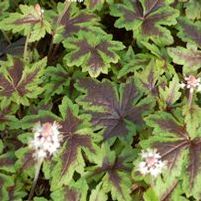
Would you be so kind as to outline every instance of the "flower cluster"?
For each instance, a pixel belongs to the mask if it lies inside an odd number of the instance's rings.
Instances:
[[[200,78],[196,78],[195,76],[191,75],[189,76],[184,78],[185,82],[181,84],[181,88],[185,88],[190,89],[190,93],[193,93],[194,90],[201,91],[201,82]]]
[[[143,150],[141,154],[141,159],[142,157],[143,161],[139,163],[138,169],[141,174],[144,175],[150,174],[155,177],[162,173],[162,171],[165,167],[166,166],[166,162],[161,160],[161,157],[159,153],[158,154],[156,149],[149,149],[145,151]]]
[[[33,157],[37,160],[42,160],[45,158],[54,154],[60,146],[61,136],[59,131],[60,125],[55,122],[51,123],[49,122],[42,124],[39,122],[38,122],[33,129],[34,135],[34,139],[31,141],[30,146],[34,151]]]

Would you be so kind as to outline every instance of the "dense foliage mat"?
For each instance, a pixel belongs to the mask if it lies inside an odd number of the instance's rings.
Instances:
[[[201,200],[201,80],[201,0],[82,0],[78,1],[28,0],[1,0],[0,5],[0,201],[18,201],[22,200],[47,201],[185,201]]]

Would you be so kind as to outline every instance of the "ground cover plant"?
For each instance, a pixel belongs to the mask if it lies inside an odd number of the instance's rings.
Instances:
[[[0,201],[18,201],[22,200],[47,201],[187,201],[201,200],[201,94],[201,0],[85,0],[81,1],[41,0],[1,0],[0,5]]]

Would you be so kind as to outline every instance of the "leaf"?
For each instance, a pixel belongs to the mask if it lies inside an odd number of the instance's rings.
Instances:
[[[157,96],[158,94],[158,87],[160,78],[164,71],[162,67],[164,64],[164,62],[159,61],[161,60],[155,59],[150,57],[150,60],[147,65],[144,66],[144,70],[138,73],[137,71],[136,74],[136,78],[137,76],[140,80],[140,85],[143,86],[141,87],[147,91],[145,92],[153,96]]]
[[[4,130],[6,126],[8,126],[12,127],[14,125],[12,124],[17,122],[19,123],[17,119],[14,115],[11,115],[15,112],[15,108],[14,107],[10,105],[9,107],[4,108],[1,110],[0,111],[0,130]]]
[[[139,41],[144,40],[148,41],[150,39],[157,44],[162,45],[167,45],[173,43],[173,38],[169,30],[164,26],[170,26],[176,24],[176,18],[179,14],[177,10],[170,7],[168,1],[162,0],[139,0],[141,1],[135,0],[134,1],[128,0],[124,0],[122,4],[115,4],[111,5],[111,15],[119,18],[115,23],[116,28],[124,28],[127,30],[132,30],[135,38]]]
[[[8,44],[8,43],[4,41],[0,41],[0,48],[1,46],[0,53],[0,59],[3,60],[5,59],[3,58],[7,55],[5,54],[10,54],[14,56],[21,55],[22,55],[24,50],[25,38],[20,38],[20,39],[16,41],[11,43],[12,44]]]
[[[92,115],[92,121],[93,125],[97,127],[97,129],[104,129],[104,139],[106,140],[112,137],[122,137],[127,138],[135,133],[136,128],[143,126],[143,115],[144,111],[149,112],[150,106],[150,102],[146,102],[142,99],[141,103],[136,104],[137,100],[139,100],[140,94],[136,87],[132,81],[126,84],[122,84],[119,88],[119,92],[117,91],[117,87],[107,80],[105,80],[102,82],[98,82],[92,79],[83,78],[78,81],[78,87],[86,94],[80,97],[77,102],[82,105],[84,109]],[[128,129],[129,125],[128,122],[131,122],[130,129]]]
[[[14,180],[12,176],[10,176],[0,173],[0,196],[2,200],[9,200],[9,194],[8,190],[7,190],[9,186],[13,185],[14,181]]]
[[[133,154],[132,150],[128,147],[120,152],[117,157],[114,151],[111,151],[107,144],[103,144],[100,151],[99,152],[96,159],[97,166],[93,167],[93,169],[90,177],[97,180],[101,186],[99,189],[106,193],[111,192],[112,198],[113,200],[124,201],[131,201],[130,193],[131,187],[130,171],[131,171],[130,165],[133,158]]]
[[[3,19],[0,23],[0,29],[5,30],[3,31],[8,31],[12,30],[13,33],[20,33],[24,35],[24,36],[28,36],[30,34],[29,38],[29,42],[33,42],[38,40],[44,37],[47,31],[49,34],[51,31],[51,25],[45,20],[41,10],[42,9],[38,10],[35,5],[35,8],[34,6],[20,5],[19,7],[21,12],[10,13],[8,17]]]
[[[186,12],[186,16],[190,19],[194,19],[193,20],[197,19],[197,20],[201,19],[201,2],[196,0],[191,0],[185,3]]]
[[[29,99],[32,98],[37,98],[38,95],[42,92],[42,88],[38,86],[40,84],[42,80],[40,80],[40,79],[43,74],[43,70],[46,64],[46,58],[43,59],[36,63],[31,65],[32,66],[25,66],[21,60],[16,58],[11,59],[10,57],[8,62],[2,62],[2,67],[0,71],[0,91],[1,107],[6,106],[10,104],[10,102],[15,102],[19,104],[28,105],[29,105]]]
[[[91,77],[97,77],[102,73],[106,74],[108,73],[108,69],[111,67],[111,63],[117,63],[119,59],[119,57],[117,53],[118,51],[123,49],[124,47],[122,43],[116,41],[112,41],[112,36],[110,35],[103,34],[98,37],[95,34],[86,32],[80,32],[78,36],[78,38],[72,38],[63,42],[65,48],[70,51],[64,58],[64,60],[68,66],[77,66],[77,67],[81,66],[83,72],[87,72],[89,73]]]
[[[102,188],[102,184],[100,184],[102,183],[98,184],[94,190],[92,190],[89,201],[106,201],[108,200],[108,196],[107,195],[101,188]]]
[[[149,116],[146,120],[147,124],[153,128],[154,128],[154,136],[149,138],[149,140],[142,141],[142,146],[148,146],[148,143],[152,147],[157,149],[158,153],[160,153],[162,161],[167,161],[168,171],[165,172],[163,180],[165,181],[165,178],[171,177],[170,181],[173,180],[179,176],[180,179],[182,179],[182,183],[185,187],[185,192],[188,192],[188,197],[192,195],[197,199],[200,195],[200,189],[197,188],[197,183],[201,177],[200,171],[201,159],[200,153],[201,147],[201,138],[197,137],[191,138],[191,134],[186,129],[186,125],[179,122],[174,118],[171,114],[163,112],[158,112],[155,114]],[[161,182],[158,182],[158,186],[159,184],[161,190]],[[200,131],[198,128],[197,130],[198,134]],[[188,160],[184,159],[188,158]],[[187,123],[190,124],[190,122]]]
[[[181,65],[183,65],[183,69],[185,73],[194,71],[198,70],[201,66],[201,51],[197,50],[198,49],[194,46],[192,46],[188,45],[187,48],[181,47],[179,46],[175,48],[168,48],[168,53],[172,58],[174,63]]]
[[[72,181],[70,185],[71,186],[64,186],[61,188],[60,188],[52,193],[51,196],[53,200],[54,201],[60,200],[61,201],[86,201],[87,192],[88,188],[87,184],[85,180],[79,179],[81,180],[75,181],[77,182]]]
[[[49,21],[53,24],[58,21],[58,18],[61,17],[59,24],[61,26],[59,29],[57,28],[55,33],[54,34],[54,42],[57,43],[61,42],[62,40],[67,38],[73,35],[75,35],[80,31],[82,30],[87,31],[92,31],[97,28],[98,28],[98,22],[99,18],[96,15],[89,11],[85,10],[83,11],[79,9],[76,5],[77,4],[71,4],[67,11],[63,14],[64,7],[65,5],[61,3],[58,3],[57,8],[57,13],[51,11],[48,13]],[[62,17],[60,16],[63,15]]]
[[[70,76],[68,72],[60,65],[55,66],[57,67],[48,67],[46,70],[46,77],[50,79],[47,79],[46,92],[48,94],[47,97],[49,98],[54,95],[56,94],[60,94],[64,93],[66,87],[69,86],[70,82]]]
[[[191,21],[185,18],[180,18],[178,21],[180,26],[179,27],[179,31],[178,35],[182,40],[186,42],[192,42],[197,45],[195,46],[201,47],[201,22],[198,21],[194,23]]]
[[[170,82],[169,81],[169,86],[165,86],[162,88],[161,86],[159,89],[159,94],[161,102],[163,102],[164,106],[162,107],[166,106],[164,107],[172,107],[180,97],[181,96],[181,92],[178,91],[181,89],[178,76],[177,75],[176,73]],[[161,103],[160,103],[161,105],[163,104]]]
[[[71,101],[66,97],[62,100],[62,104],[59,107],[62,116],[62,120],[58,121],[62,128],[60,130],[62,134],[63,138],[62,143],[62,149],[60,154],[60,159],[58,159],[57,163],[54,168],[53,173],[53,183],[55,183],[54,189],[57,184],[59,185],[63,183],[67,184],[71,180],[73,175],[75,171],[82,172],[85,165],[82,155],[81,150],[88,154],[88,152],[91,154],[95,153],[95,149],[93,143],[93,132],[90,127],[89,121],[89,117],[86,115],[79,115],[79,109],[77,105],[73,105]],[[61,178],[59,182],[58,183],[58,178]]]

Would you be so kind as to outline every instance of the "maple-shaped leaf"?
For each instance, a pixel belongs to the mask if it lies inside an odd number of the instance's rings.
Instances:
[[[102,144],[101,150],[97,153],[96,161],[95,162],[97,165],[91,168],[90,172],[88,173],[91,180],[95,180],[100,185],[99,187],[99,191],[101,191],[106,194],[111,191],[112,198],[113,200],[124,201],[130,201],[132,200],[129,194],[130,194],[131,188],[131,180],[130,173],[132,165],[133,155],[134,157],[133,151],[129,146],[121,151],[118,155],[114,151],[110,150],[109,146],[106,144]],[[99,201],[99,199],[95,199],[97,200]]]
[[[142,146],[149,146],[156,149],[161,156],[161,160],[166,162],[167,168],[168,166],[168,171],[164,172],[164,176],[163,180],[165,181],[166,177],[171,177],[170,181],[174,181],[178,176],[182,180],[182,184],[185,188],[185,193],[186,191],[188,197],[192,195],[197,199],[200,195],[200,190],[197,185],[201,177],[200,167],[201,165],[201,153],[200,155],[201,145],[200,128],[196,129],[197,137],[192,137],[193,135],[186,129],[191,122],[188,122],[187,125],[181,120],[177,120],[171,114],[163,112],[157,112],[157,113],[146,118],[146,123],[154,129],[154,136],[143,142],[142,140]],[[158,184],[161,189],[161,179],[159,178]],[[173,183],[168,182],[170,186]],[[157,185],[156,188],[160,188]]]
[[[4,1],[0,2],[0,20],[1,20],[6,17],[7,17],[8,14],[9,16],[8,12],[5,12],[8,10],[9,6],[9,2],[7,1]]]
[[[25,36],[29,36],[28,39],[29,42],[33,42],[38,40],[44,37],[47,31],[49,34],[51,31],[51,25],[44,18],[43,12],[41,7],[37,3],[35,6],[21,5],[19,5],[20,10],[21,12],[10,13],[8,17],[3,19],[0,23],[0,29],[7,31],[13,30],[11,31],[14,33],[20,33]]]
[[[115,4],[111,5],[111,15],[119,18],[115,23],[116,28],[124,28],[127,30],[132,30],[135,38],[139,41],[144,40],[148,40],[150,39],[156,43],[160,45],[165,45],[173,43],[173,38],[169,30],[164,26],[170,26],[176,24],[176,18],[179,14],[177,10],[170,7],[168,1],[164,0],[124,0],[122,4]]]
[[[36,63],[29,65],[25,65],[20,59],[14,58],[9,57],[9,60],[6,62],[1,62],[0,77],[0,93],[1,107],[9,105],[11,101],[19,104],[28,105],[29,103],[29,99],[37,98],[37,97],[42,91],[43,89],[38,85],[43,81],[40,79],[43,74],[44,67],[46,66],[46,58],[43,59]]]
[[[150,101],[143,100],[139,103],[135,103],[140,100],[140,94],[136,87],[132,81],[126,84],[119,85],[119,92],[116,85],[115,87],[110,81],[106,80],[99,82],[89,78],[84,78],[79,80],[78,86],[86,95],[82,96],[77,100],[79,104],[81,104],[85,110],[89,112],[92,116],[92,122],[95,127],[104,129],[104,138],[105,140],[112,137],[118,137],[116,136],[127,138],[131,135],[135,134],[136,128],[143,126],[143,118],[144,112],[149,112],[150,108]]]
[[[108,74],[108,69],[110,68],[112,63],[117,63],[119,59],[119,55],[117,53],[118,51],[123,49],[124,47],[122,43],[121,42],[113,41],[111,35],[105,34],[97,36],[97,35],[87,32],[79,32],[79,36],[76,38],[72,38],[63,42],[65,48],[70,51],[64,58],[65,63],[66,61],[67,66],[81,66],[83,72],[87,72],[89,73],[91,77],[96,77],[100,75],[100,73]]]
[[[178,21],[180,26],[179,27],[179,31],[178,35],[183,41],[188,42],[194,43],[199,47],[201,48],[201,22],[199,21],[195,22],[195,23],[190,20],[189,20],[186,18],[180,18]]]
[[[200,67],[201,69],[201,51],[197,50],[197,47],[192,45],[189,45],[188,43],[187,48],[181,47],[179,46],[175,48],[168,48],[168,52],[169,54],[172,58],[174,63],[181,65],[183,65],[183,70],[185,75],[186,74],[190,72],[198,70]]]
[[[57,12],[53,11],[52,10],[48,12],[48,16],[49,20],[52,24],[56,24],[56,26],[60,25],[60,28],[55,27],[54,38],[54,42],[57,43],[61,42],[64,39],[68,38],[68,37],[76,34],[81,30],[88,31],[92,31],[97,28],[98,28],[98,22],[99,18],[94,14],[88,10],[83,11],[78,8],[76,4],[71,4],[69,8],[67,9],[65,13],[63,13],[64,7],[65,5],[62,3],[58,3],[57,8]],[[58,19],[60,19],[59,21],[58,23]]]
[[[88,189],[87,182],[84,180],[81,179],[75,182],[73,181],[72,180],[69,186],[63,186],[63,187],[56,190],[52,193],[51,192],[51,197],[53,201],[59,201],[57,200],[66,201],[86,201],[87,191]]]
[[[86,114],[82,115],[79,115],[79,110],[78,105],[73,104],[67,97],[64,97],[62,103],[59,107],[60,112],[62,117],[62,119],[57,120],[61,127],[60,130],[62,137],[61,150],[57,158],[57,162],[53,169],[52,173],[54,186],[51,188],[57,188],[57,185],[60,185],[64,183],[67,184],[70,182],[75,171],[82,172],[84,168],[85,164],[83,159],[81,150],[87,153],[91,153],[91,154],[95,153],[95,149],[93,145],[93,132],[90,127],[89,118]],[[58,183],[58,178],[60,179]]]
[[[186,16],[190,19],[194,20],[197,19],[197,20],[201,19],[201,1],[197,0],[190,0],[186,2],[185,3],[184,5],[186,9]]]

